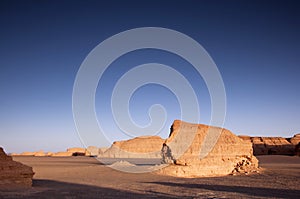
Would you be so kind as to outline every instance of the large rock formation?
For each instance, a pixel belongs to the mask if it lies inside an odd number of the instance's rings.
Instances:
[[[161,157],[160,153],[164,140],[158,136],[143,136],[141,137],[136,137],[136,138],[124,141],[118,141],[113,143],[113,145],[102,154],[98,154],[100,155],[97,157],[117,158],[159,158]]]
[[[254,152],[254,155],[295,155],[297,154],[296,149],[297,144],[300,142],[300,134],[296,134],[293,138],[272,137],[258,137],[242,136],[238,136],[242,139],[247,142],[252,143]]]
[[[255,156],[253,156],[252,144],[244,141],[229,131],[228,130],[210,126],[198,124],[192,124],[176,120],[172,126],[169,138],[166,140],[162,149],[163,157],[163,161],[167,163],[171,163],[169,166],[165,167],[158,171],[159,174],[181,177],[190,177],[213,176],[225,175],[239,173],[248,173],[257,171],[258,165],[258,161]],[[208,130],[216,134],[221,133],[216,141],[215,145],[211,145],[212,149],[205,154],[206,150],[210,148],[207,144],[212,144],[203,140],[207,140]],[[200,158],[201,154],[205,156]]]
[[[32,168],[28,166],[22,164],[18,162],[12,160],[12,157],[6,155],[2,148],[0,146],[0,188],[10,188],[27,187],[31,187],[32,185],[32,178],[34,174]]]

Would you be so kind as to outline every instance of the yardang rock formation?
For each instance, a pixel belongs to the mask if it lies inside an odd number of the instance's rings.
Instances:
[[[164,162],[172,162],[172,163],[158,171],[159,174],[181,177],[192,177],[215,176],[225,175],[239,173],[245,173],[256,172],[258,167],[258,161],[253,154],[252,144],[244,141],[229,131],[225,129],[199,124],[193,124],[175,120],[172,126],[170,135],[168,139],[166,139],[163,150],[163,153],[167,152],[169,154],[163,154]],[[220,135],[212,149],[204,158],[200,158],[201,150],[206,147],[204,141],[210,129],[215,132],[219,131]],[[189,139],[192,143],[187,143]],[[184,149],[186,146],[187,150]]]
[[[242,136],[238,136],[242,139],[247,142],[252,143],[254,152],[254,155],[298,155],[297,149],[297,145],[299,145],[300,141],[300,134],[297,134],[293,136],[295,137],[290,138],[276,137],[258,137]]]
[[[137,137],[129,140],[123,141],[118,141],[114,142],[112,146],[105,151],[104,153],[99,155],[98,157],[115,158],[160,158],[161,156],[160,151],[164,142],[164,140],[158,136],[140,136],[142,137]]]

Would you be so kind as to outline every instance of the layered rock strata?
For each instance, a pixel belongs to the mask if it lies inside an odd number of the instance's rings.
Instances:
[[[164,140],[158,136],[143,136],[141,137],[137,137],[129,140],[123,141],[118,141],[113,143],[113,145],[104,152],[97,157],[116,158],[160,158],[161,156],[160,151],[164,142]]]
[[[165,167],[158,171],[159,174],[181,177],[193,177],[218,176],[232,174],[257,172],[258,165],[258,161],[253,154],[252,144],[241,139],[226,129],[199,124],[193,124],[175,120],[171,128],[171,132],[169,138],[164,143],[162,149],[163,161],[170,164],[169,166]],[[209,141],[208,133],[213,136],[216,136],[215,143]]]

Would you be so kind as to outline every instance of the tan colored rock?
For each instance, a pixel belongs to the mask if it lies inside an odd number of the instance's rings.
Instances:
[[[213,127],[205,125],[188,123],[177,120],[175,120],[171,128],[171,132],[162,149],[163,157],[163,161],[168,162],[174,162],[167,166],[156,172],[160,174],[181,177],[192,177],[215,176],[227,175],[231,174],[256,172],[258,167],[258,161],[253,154],[252,143],[244,141],[232,133],[228,130],[216,127]],[[209,138],[207,136],[209,130],[216,133],[220,131],[220,135],[215,144],[216,145],[211,145],[212,149],[204,158],[200,159],[200,154],[205,154],[207,147],[203,141]],[[211,144],[211,142],[207,140],[206,144]],[[186,146],[188,150],[183,150]],[[187,142],[191,139],[191,143]]]
[[[288,141],[288,139],[280,137],[256,137],[238,136],[242,139],[249,142],[249,138],[253,145],[254,155],[293,155],[295,146]]]
[[[290,140],[290,143],[296,146],[297,145],[300,143],[300,134],[298,134],[294,135]]]
[[[31,187],[32,185],[32,178],[34,174],[34,173],[31,167],[27,166],[15,161],[13,161],[11,157],[6,155],[2,148],[0,146],[0,188],[6,188],[27,187]]]
[[[73,156],[73,152],[59,152],[52,154],[52,157],[62,157]]]
[[[19,155],[22,156],[34,156],[35,152],[23,152]]]
[[[110,148],[108,147],[101,147],[103,148],[99,148],[99,152],[98,156],[100,157]]]
[[[239,135],[238,137],[243,140],[247,142],[251,142],[252,144],[251,139],[251,137],[246,135]]]
[[[42,151],[32,152],[23,152],[19,154],[17,153],[11,153],[11,156],[35,156],[37,157],[50,156],[48,155],[43,151],[41,150]]]
[[[274,137],[256,137],[242,136],[238,136],[242,139],[246,141],[249,141],[249,137],[253,145],[254,155],[294,155],[296,146],[300,141],[300,134],[297,134],[293,136],[295,137],[290,138]]]
[[[263,137],[264,143],[265,144],[268,151],[268,154],[275,155],[292,155],[294,154],[294,150],[295,146],[292,145],[286,138],[278,137]]]
[[[36,152],[35,151],[34,156],[38,157],[42,157],[46,156],[46,153],[45,152],[41,150],[41,151]]]
[[[11,153],[10,156],[20,156],[20,154],[18,153]]]
[[[141,137],[137,137],[133,139],[122,141],[114,142],[112,146],[103,153],[102,156],[100,153],[99,157],[120,158],[161,158],[160,151],[163,144],[164,140],[158,136],[143,136]]]
[[[71,148],[67,149],[67,152],[72,152],[73,154],[73,156],[85,156],[86,154],[86,149],[85,148],[75,147],[73,148]]]
[[[47,151],[46,156],[53,156],[54,153],[52,152],[48,152]]]
[[[86,150],[86,154],[84,155],[89,156],[97,157],[99,154],[99,148],[94,146],[89,146]]]

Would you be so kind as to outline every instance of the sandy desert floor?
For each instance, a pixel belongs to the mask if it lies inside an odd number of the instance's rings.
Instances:
[[[148,173],[139,174],[125,173],[112,169],[102,164],[94,158],[86,157],[14,157],[14,160],[18,161],[33,167],[35,174],[32,188],[20,190],[4,190],[0,191],[0,198],[104,198],[300,198],[300,158],[287,156],[258,156],[260,162],[260,166],[265,169],[259,174],[244,176],[233,176],[202,178],[187,179],[164,176]]]

